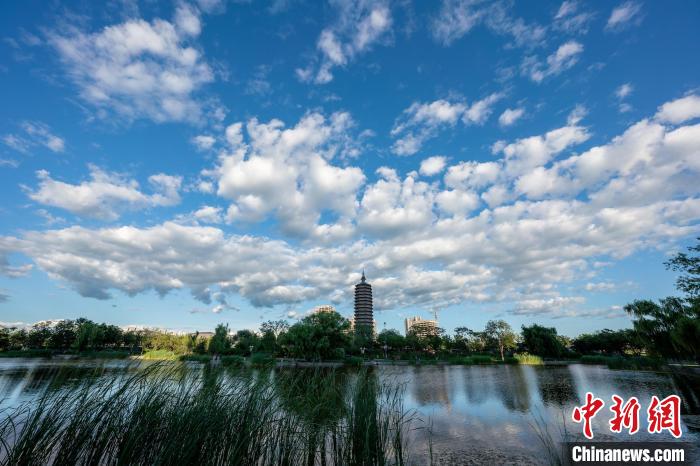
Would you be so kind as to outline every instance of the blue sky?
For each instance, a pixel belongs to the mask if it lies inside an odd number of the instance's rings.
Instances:
[[[316,304],[333,303],[346,317],[352,314],[352,287],[364,266],[374,287],[377,327],[402,328],[403,317],[439,311],[441,326],[481,328],[488,319],[503,318],[516,327],[538,321],[567,334],[631,325],[621,306],[638,297],[657,298],[674,293],[674,276],[661,264],[669,255],[690,244],[700,229],[700,63],[697,59],[699,4],[695,2],[415,2],[193,1],[185,2],[12,2],[1,6],[0,80],[0,321],[10,323],[85,316],[98,321],[204,331],[223,321],[235,329],[256,327],[261,320],[300,317]]]

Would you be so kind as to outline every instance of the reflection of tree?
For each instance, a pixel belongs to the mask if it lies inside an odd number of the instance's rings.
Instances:
[[[520,411],[524,412],[529,410],[530,404],[530,397],[526,379],[522,367],[518,367],[504,366],[502,372],[503,378],[496,383],[496,390],[504,406],[511,411]]]
[[[448,388],[447,368],[444,366],[438,366],[429,368],[415,367],[414,370],[412,387],[413,389],[413,395],[417,402],[423,405],[431,403],[438,403],[449,407],[450,403]]]
[[[560,408],[573,404],[578,402],[576,384],[568,367],[550,369],[537,371],[537,376],[538,387],[543,404]]]
[[[328,431],[335,431],[338,423],[346,413],[345,399],[348,381],[346,372],[341,371],[317,369],[305,370],[294,369],[280,371],[275,374],[274,381],[276,391],[283,409],[297,417],[305,434],[307,446],[307,464],[314,465],[318,445],[320,447],[321,462],[325,462],[327,442],[326,435]]]
[[[466,369],[464,384],[465,392],[469,403],[476,405],[482,404],[487,400],[489,383],[485,379],[490,377],[492,368],[480,367],[470,367]]]

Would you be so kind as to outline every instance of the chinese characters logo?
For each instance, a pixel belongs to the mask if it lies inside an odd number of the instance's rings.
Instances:
[[[653,396],[647,410],[648,432],[653,433],[669,432],[676,438],[681,437],[680,414],[680,397],[676,395],[671,395],[661,400],[657,396]],[[613,413],[613,418],[609,422],[610,432],[620,433],[625,428],[631,436],[639,430],[640,403],[636,397],[631,397],[627,401],[616,395],[612,395],[613,403],[609,410]],[[583,423],[583,433],[586,438],[593,439],[592,420],[605,405],[603,400],[595,397],[592,393],[587,392],[584,406],[576,406],[572,413],[572,420],[577,423]]]

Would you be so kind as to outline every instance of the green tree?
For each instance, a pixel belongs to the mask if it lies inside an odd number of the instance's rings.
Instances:
[[[237,331],[233,339],[234,343],[235,341],[234,347],[237,353],[242,354],[248,354],[256,351],[261,346],[261,342],[260,338],[257,334],[250,330],[245,329]]]
[[[555,328],[545,327],[535,324],[528,327],[523,325],[522,329],[523,345],[529,353],[545,357],[559,357],[566,351],[558,338],[557,332]]]
[[[222,354],[227,352],[231,347],[231,342],[229,338],[229,330],[228,325],[220,324],[216,326],[214,334],[209,342],[208,349],[209,353],[214,354]]]
[[[283,336],[282,344],[288,348],[292,354],[300,357],[325,359],[338,357],[343,349],[349,348],[350,342],[349,329],[350,325],[349,321],[336,312],[321,312],[309,315],[293,325],[289,329]]]
[[[0,351],[5,351],[11,348],[11,337],[12,329],[7,328],[3,327],[0,327]]]
[[[382,345],[386,344],[389,348],[397,350],[401,350],[406,344],[406,340],[404,336],[400,334],[397,330],[391,329],[383,329],[378,336],[377,340]]]
[[[700,253],[700,237],[697,237],[698,243],[694,246],[688,247],[688,250],[691,254],[679,253],[671,259],[664,263],[667,268],[680,273],[679,277],[677,278],[676,285],[679,290],[685,293],[690,300],[700,298],[700,254],[692,254],[694,253]]]
[[[502,320],[498,320],[496,321],[492,320],[487,323],[484,332],[492,345],[498,350],[502,361],[505,359],[504,356],[505,350],[515,348],[517,340],[517,337],[508,323]]]
[[[635,319],[633,323],[635,331],[644,346],[650,353],[669,358],[678,358],[691,357],[697,359],[700,345],[700,327],[699,323],[700,315],[697,297],[689,302],[681,298],[671,297],[661,300],[657,303],[647,300],[638,300],[625,306],[625,310]]]
[[[66,350],[73,346],[76,336],[76,325],[74,321],[70,320],[63,320],[56,323],[51,330],[51,335],[48,340],[47,345],[50,348],[60,350]]]
[[[463,347],[470,353],[476,353],[485,351],[487,344],[487,339],[485,333],[472,330],[466,327],[457,327],[455,330],[455,345],[458,347]]]
[[[30,348],[35,348],[35,349],[48,347],[47,346],[52,334],[50,324],[45,322],[34,324],[27,334],[26,343]]]

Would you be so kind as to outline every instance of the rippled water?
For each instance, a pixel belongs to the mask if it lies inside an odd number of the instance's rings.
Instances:
[[[606,401],[606,406],[594,420],[595,440],[674,440],[669,434],[646,434],[646,409],[653,394],[662,398],[671,394],[680,394],[683,399],[682,429],[684,441],[700,444],[700,434],[697,430],[698,408],[698,377],[673,377],[663,373],[623,371],[613,371],[601,366],[574,365],[564,366],[380,366],[374,370],[381,378],[393,380],[405,386],[404,402],[407,409],[413,410],[420,420],[410,434],[410,448],[416,458],[424,458],[431,447],[436,458],[449,457],[457,463],[489,455],[499,455],[516,463],[545,461],[546,448],[539,437],[545,428],[553,440],[558,441],[565,437],[572,441],[582,439],[581,426],[570,421],[572,409],[581,403],[587,390]],[[71,376],[59,382],[65,384],[90,374],[100,377],[123,377],[125,371],[136,371],[141,366],[124,361],[68,361],[25,359],[0,359],[0,408],[14,407],[36,398],[53,383],[61,369],[72,368]],[[640,432],[632,437],[625,433],[612,435],[608,428],[610,398],[614,393],[626,399],[634,395],[640,402]]]

